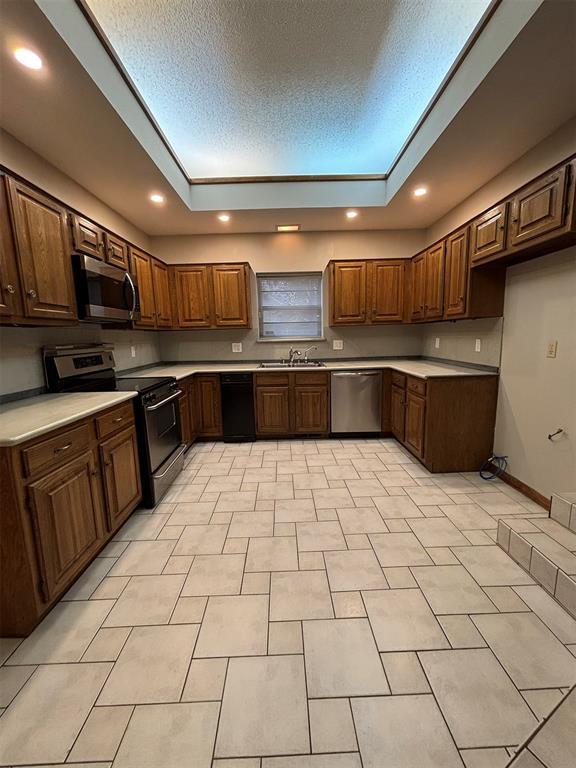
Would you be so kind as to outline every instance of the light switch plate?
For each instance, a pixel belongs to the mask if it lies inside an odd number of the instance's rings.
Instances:
[[[548,342],[547,348],[547,352],[546,354],[547,358],[556,358],[557,354],[558,341],[556,340],[552,340]]]
[[[243,346],[241,342],[235,342],[237,343],[232,343],[232,352],[235,353],[241,353],[243,349]]]
[[[130,349],[131,353],[131,357],[134,358],[136,357],[136,349],[135,345],[131,345]]]
[[[437,337],[435,339],[435,347],[437,350],[440,346],[440,339],[441,338]]]
[[[334,341],[333,339],[333,350],[343,350],[344,347],[343,340],[339,339],[335,339]]]
[[[481,350],[481,339],[477,338],[475,342],[475,352],[480,352]]]

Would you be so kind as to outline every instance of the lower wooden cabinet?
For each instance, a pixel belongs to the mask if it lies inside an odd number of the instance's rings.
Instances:
[[[3,512],[0,516],[0,636],[26,636],[72,584],[141,501],[140,471],[132,404],[127,403],[16,446],[0,448],[0,482]]]
[[[326,434],[330,431],[329,390],[329,374],[325,372],[291,372],[281,373],[264,373],[255,375],[256,431],[258,435],[283,435]]]
[[[182,391],[179,401],[180,420],[182,441],[188,444],[193,443],[197,436],[197,429],[195,379],[193,375],[179,381],[179,387]]]
[[[328,386],[300,386],[296,385],[293,391],[294,417],[293,430],[295,434],[327,433],[329,429]]]
[[[132,512],[142,495],[137,439],[135,427],[133,426],[100,444],[100,455],[103,468],[103,477],[109,530],[115,530]]]
[[[195,412],[198,437],[221,437],[223,431],[220,382],[220,376],[216,374],[196,374],[195,379]]]
[[[271,435],[290,434],[291,430],[290,423],[290,389],[288,385],[283,386],[256,386],[256,429],[258,435]]]
[[[432,472],[454,472],[477,471],[492,453],[498,386],[498,375],[420,378],[393,373],[390,402],[390,418],[384,416],[383,423],[389,423],[392,434]]]
[[[405,394],[404,389],[397,386],[392,386],[391,390],[390,407],[390,428],[392,433],[397,440],[403,442],[405,434]]]
[[[97,552],[104,538],[103,513],[99,474],[95,455],[91,450],[50,473],[45,477],[29,486],[28,492],[30,509],[36,540],[40,573],[40,587],[46,601],[56,597],[76,576]]]

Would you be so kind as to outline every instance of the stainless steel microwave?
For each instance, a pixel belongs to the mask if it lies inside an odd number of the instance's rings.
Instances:
[[[137,288],[129,273],[119,268],[83,254],[73,254],[73,266],[79,319],[88,322],[100,323],[113,322],[126,322],[134,318],[138,310],[138,295]]]

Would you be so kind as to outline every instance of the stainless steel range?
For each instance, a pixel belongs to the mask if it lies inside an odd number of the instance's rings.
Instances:
[[[43,353],[45,374],[48,389],[52,392],[136,391],[135,408],[143,491],[143,504],[152,508],[160,501],[183,467],[184,455],[187,446],[182,441],[178,402],[181,391],[174,377],[116,377],[112,345],[102,344],[86,346],[63,346],[44,348]]]

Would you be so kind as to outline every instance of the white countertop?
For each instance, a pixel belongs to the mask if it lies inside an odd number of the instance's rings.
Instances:
[[[368,359],[364,360],[345,361],[333,360],[325,361],[325,366],[318,368],[300,368],[296,367],[288,369],[284,367],[274,368],[270,367],[260,368],[258,363],[199,363],[164,365],[144,369],[131,374],[131,376],[173,376],[178,380],[197,373],[250,372],[271,372],[291,370],[338,370],[383,369],[390,368],[403,373],[423,378],[488,375],[497,375],[495,372],[461,366],[418,360],[392,359],[381,360]]]
[[[137,393],[129,390],[129,392],[109,392],[58,394],[46,394],[9,403],[0,407],[0,446],[13,446],[81,419],[135,397]]]

